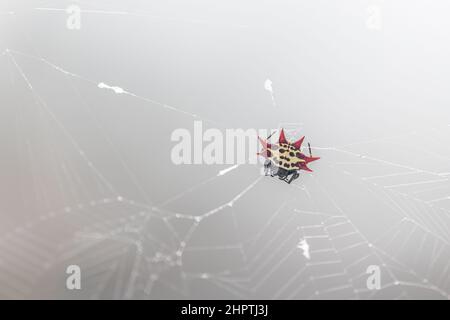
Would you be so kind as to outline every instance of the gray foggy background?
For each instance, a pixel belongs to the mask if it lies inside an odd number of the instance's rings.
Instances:
[[[450,295],[450,182],[450,88],[449,1],[364,0],[240,1],[0,1],[0,298],[105,299],[250,299],[448,299]],[[218,174],[231,165],[174,165],[170,158],[172,132],[178,128],[193,129],[194,120],[202,120],[205,128],[286,128],[292,140],[304,134],[321,160],[311,164],[314,173],[303,173],[292,185],[261,175],[259,165],[242,165],[222,175]],[[70,264],[81,267],[81,290],[66,289],[66,269]],[[81,28],[73,31],[66,26],[69,15],[65,10],[72,4],[81,8]],[[381,289],[369,290],[366,284],[368,266],[380,266]],[[270,78],[274,100],[263,84]],[[125,90],[103,88],[98,83]]]

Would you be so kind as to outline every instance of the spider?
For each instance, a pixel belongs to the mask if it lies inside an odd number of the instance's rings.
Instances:
[[[305,137],[304,136],[295,142],[293,143],[288,142],[285,136],[283,128],[281,130],[278,143],[272,144],[268,142],[271,136],[269,136],[266,141],[259,137],[258,138],[264,148],[258,155],[262,156],[266,159],[264,166],[265,175],[276,176],[289,184],[300,176],[299,171],[303,170],[313,172],[308,166],[309,163],[320,159],[320,157],[313,157],[311,153],[311,147],[308,142],[309,156],[306,155],[301,152],[301,147]]]

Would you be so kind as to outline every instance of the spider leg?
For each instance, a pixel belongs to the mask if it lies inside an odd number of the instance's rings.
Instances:
[[[295,180],[299,177],[299,173],[298,172],[294,172],[289,180],[285,182],[287,182],[289,184]]]
[[[266,177],[268,175],[271,174],[272,168],[272,162],[270,160],[266,160],[266,162],[264,164],[264,171]]]

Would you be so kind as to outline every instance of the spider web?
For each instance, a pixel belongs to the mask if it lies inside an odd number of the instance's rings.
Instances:
[[[9,161],[20,169],[5,174],[3,189],[17,191],[2,208],[0,232],[0,298],[54,298],[131,299],[185,298],[344,299],[377,299],[450,298],[450,260],[449,232],[450,195],[448,141],[450,126],[422,127],[412,132],[343,145],[313,147],[313,152],[321,157],[313,174],[305,174],[291,185],[261,175],[260,168],[252,165],[175,167],[169,162],[170,146],[161,146],[161,139],[177,125],[190,126],[193,120],[202,120],[205,124],[226,128],[228,124],[190,111],[189,107],[172,106],[122,85],[119,80],[107,81],[97,76],[101,71],[93,71],[89,77],[54,62],[34,48],[27,52],[6,46],[1,61],[5,104],[14,105],[13,117],[3,118],[5,131],[13,142],[7,151]],[[82,290],[69,291],[65,288],[66,266],[79,265],[82,271]],[[372,264],[381,268],[381,289],[367,289],[367,268]],[[98,15],[155,18],[147,13],[111,10],[92,8],[92,13]],[[140,126],[151,126],[165,121],[165,131],[155,130],[151,136],[137,137]],[[140,161],[134,148],[151,148],[150,162]],[[217,22],[175,18],[175,23],[221,25]],[[56,14],[65,9],[40,7],[30,11],[33,16],[54,10]],[[268,105],[275,105],[273,92],[265,95]],[[106,117],[110,111],[120,116],[122,123]],[[389,156],[383,152],[387,145],[395,147]],[[18,14],[10,14],[13,22]],[[238,29],[244,26],[232,24]]]

